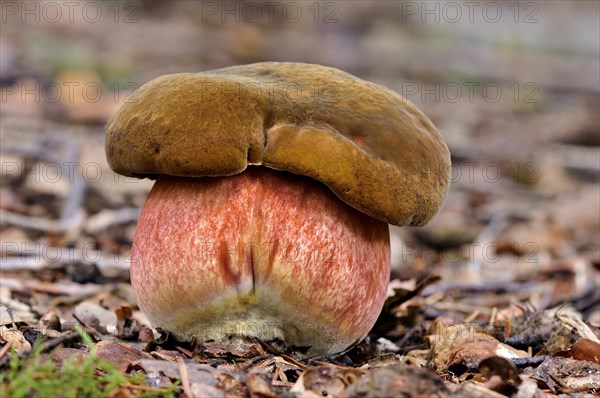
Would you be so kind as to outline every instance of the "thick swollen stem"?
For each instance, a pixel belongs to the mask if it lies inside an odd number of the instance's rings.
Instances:
[[[265,340],[281,339],[289,346],[306,347],[306,355],[329,354],[341,352],[364,337],[373,325],[385,301],[389,277],[390,257],[388,225],[346,205],[320,183],[305,177],[267,169],[251,167],[239,175],[224,177],[189,178],[160,176],[150,194],[140,217],[132,254],[131,278],[139,305],[154,326],[170,331],[179,339],[199,338],[223,341],[233,337],[259,337]]]

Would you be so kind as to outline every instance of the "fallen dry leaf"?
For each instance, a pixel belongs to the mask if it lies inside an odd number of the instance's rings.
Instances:
[[[209,341],[207,342],[203,342],[194,349],[194,355],[202,355],[211,358],[222,358],[226,359],[234,357],[239,358],[251,358],[265,354],[265,352],[258,343],[245,342],[235,343],[226,343]]]
[[[426,369],[405,365],[393,365],[375,369],[368,372],[345,390],[343,397],[348,398],[377,397],[407,397],[440,398],[449,396],[449,391],[444,384],[443,380],[433,372]]]
[[[248,373],[247,378],[246,384],[251,398],[275,398],[279,395],[273,391],[271,384],[271,373],[267,370],[255,367]]]
[[[104,340],[99,342],[95,345],[98,357],[114,364],[116,368],[123,372],[127,370],[131,363],[144,359],[152,359],[151,355],[134,346],[108,340]]]
[[[498,356],[493,356],[482,360],[479,364],[479,369],[481,374],[489,378],[495,375],[500,377],[503,381],[514,385],[518,385],[522,382],[517,368],[513,363],[505,358]]]
[[[86,352],[80,349],[71,348],[63,347],[57,347],[51,354],[51,358],[57,363],[62,364],[62,362],[68,358],[75,356],[78,360],[82,360],[90,355]]]
[[[181,376],[178,363],[174,361],[159,360],[151,359],[142,359],[131,364],[128,370],[141,370],[147,373],[147,374],[156,373],[162,374],[173,381],[177,380],[181,380]],[[190,385],[194,384],[216,386],[218,382],[217,377],[218,371],[209,365],[195,363],[185,362]]]
[[[313,394],[317,396],[326,396],[341,397],[347,386],[352,384],[361,376],[363,372],[359,370],[350,368],[329,366],[319,366],[305,370],[290,391],[299,394],[301,397],[305,395],[310,396]]]
[[[513,358],[525,358],[529,357],[528,353],[511,347],[498,341],[481,340],[457,345],[449,355],[447,360],[440,368],[440,370],[446,369],[456,374],[461,374],[467,371],[472,372],[478,369],[482,361],[494,357],[498,357],[510,359]]]
[[[24,351],[31,350],[31,344],[28,342],[20,331],[9,328],[5,326],[0,326],[0,338],[5,342],[10,343],[13,348],[18,352],[22,352]]]
[[[564,389],[574,389],[578,390],[583,389],[596,389],[600,388],[600,365],[592,362],[576,360],[571,358],[553,357],[548,357],[542,364],[535,369],[532,378],[537,381],[541,388],[549,388],[556,392],[559,392]]]
[[[106,335],[114,332],[117,321],[117,317],[114,312],[107,309],[99,305],[89,301],[84,301],[76,306],[73,311],[73,313],[80,321],[89,326],[95,328],[99,332]]]
[[[475,325],[471,324],[453,323],[455,324],[448,323],[442,320],[434,322],[430,329],[432,333],[426,336],[425,340],[430,347],[433,353],[434,362],[437,368],[442,368],[446,364],[450,363],[450,359],[457,349],[457,347],[461,347],[469,343],[484,341],[492,343],[494,348],[499,342],[492,336],[478,329]]]
[[[560,351],[555,354],[555,356],[562,357],[571,358],[579,360],[593,362],[600,365],[600,344],[594,341],[585,338],[581,339],[571,346],[568,350],[564,351]]]

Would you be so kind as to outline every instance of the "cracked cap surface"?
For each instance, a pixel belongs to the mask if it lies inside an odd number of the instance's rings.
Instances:
[[[123,104],[107,124],[105,148],[109,165],[115,172],[128,176],[155,178],[159,174],[191,177],[232,175],[242,172],[249,165],[257,165],[307,176],[322,182],[347,204],[377,219],[396,225],[422,226],[436,213],[443,202],[450,180],[450,154],[441,136],[429,119],[409,101],[392,91],[334,68],[311,64],[267,62],[231,67],[199,73],[185,73],[161,76],[145,84]]]

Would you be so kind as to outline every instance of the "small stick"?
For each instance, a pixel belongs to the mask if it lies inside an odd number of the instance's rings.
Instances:
[[[255,339],[264,350],[268,353],[273,355],[280,356],[281,353],[276,349],[266,342],[259,338],[255,338]]]
[[[495,305],[492,310],[492,313],[490,317],[489,324],[490,326],[495,324],[496,322],[497,312],[498,314],[497,308]]]
[[[181,353],[189,358],[192,358],[193,354],[188,350],[182,347],[178,346],[176,346],[177,350],[181,352]]]
[[[310,367],[306,365],[285,354],[281,354],[280,357],[293,364],[303,369],[307,369]]]
[[[193,398],[190,387],[188,375],[186,366],[182,358],[178,357],[178,362],[181,378],[183,390],[186,397],[187,398]]]
[[[537,356],[539,357],[519,358],[512,358],[511,361],[518,368],[525,368],[531,366],[535,367],[539,365],[547,359],[547,356]]]
[[[113,225],[124,224],[131,222],[137,221],[141,212],[141,208],[122,208],[117,210],[105,209],[96,214],[89,217],[84,224],[84,230],[89,233],[95,234],[104,230]]]
[[[463,323],[470,323],[476,319],[479,316],[480,312],[479,310],[474,310],[469,316],[464,319]]]
[[[2,359],[10,349],[13,343],[12,341],[8,341],[2,348],[0,351],[0,359]]]
[[[257,362],[268,358],[271,356],[268,354],[263,355],[257,356],[248,360],[240,365],[241,370],[244,371],[252,366]]]
[[[507,319],[504,332],[504,337],[506,340],[509,336],[510,337],[511,326],[511,322],[510,318],[508,319]]]
[[[119,387],[124,387],[130,389],[144,391],[161,393],[159,392],[166,392],[167,390],[163,388],[157,388],[141,385],[137,385],[129,383],[122,383]]]
[[[63,233],[70,230],[74,230],[78,228],[83,224],[85,215],[81,212],[74,212],[67,218],[62,218],[58,220],[53,220],[45,218],[24,215],[0,209],[0,216],[3,224],[5,223],[23,228],[36,230],[51,233]]]
[[[172,358],[157,351],[153,351],[151,354],[152,356],[157,357],[164,360],[171,362],[175,362],[175,359]]]
[[[38,348],[39,352],[42,353],[49,351],[61,344],[69,342],[74,342],[80,340],[81,338],[79,334],[73,331],[69,331],[57,337],[40,344]],[[28,356],[34,349],[25,349],[17,354],[19,358],[24,358]],[[0,367],[6,363],[8,356],[4,357],[0,357]],[[84,331],[89,334],[89,329]]]
[[[569,388],[558,376],[551,373],[548,373],[548,376],[556,383],[561,387],[561,391],[563,389],[567,389]]]

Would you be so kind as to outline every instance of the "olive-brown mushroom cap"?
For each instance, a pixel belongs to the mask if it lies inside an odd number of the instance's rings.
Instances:
[[[107,123],[106,152],[109,164],[115,172],[128,176],[153,178],[159,174],[194,177],[234,175],[243,171],[249,165],[258,165],[308,176],[324,183],[344,202],[373,217],[395,225],[423,225],[437,212],[445,197],[450,177],[450,155],[445,143],[431,121],[410,102],[392,91],[333,68],[312,64],[268,62],[231,67],[199,73],[186,73],[161,76],[142,86]]]

